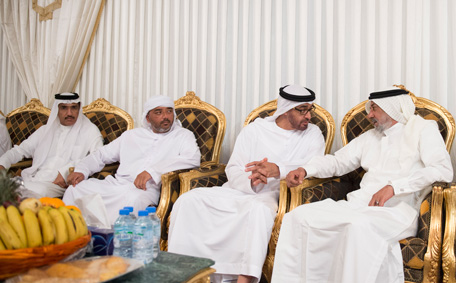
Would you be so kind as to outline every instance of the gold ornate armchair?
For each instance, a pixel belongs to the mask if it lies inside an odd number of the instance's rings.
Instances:
[[[192,170],[187,173],[180,174],[181,184],[181,194],[185,193],[194,188],[199,187],[205,187],[220,186],[228,180],[225,174],[225,165],[216,167],[208,168],[201,170]],[[279,205],[278,212],[274,222],[273,230],[271,236],[268,246],[268,253],[263,268],[263,276],[269,283],[272,273],[272,269],[278,237],[282,220],[285,213],[289,211],[291,196],[290,189],[285,185],[280,187]],[[321,130],[325,139],[325,153],[329,153],[333,142],[335,131],[335,124],[333,118],[329,112],[317,104],[314,104],[316,108],[311,117],[311,123],[317,125]],[[244,123],[244,127],[258,118],[264,118],[273,115],[277,108],[277,99],[266,103],[253,110],[247,117]]]
[[[407,238],[400,241],[403,259],[405,282],[439,282],[441,270],[442,218],[443,206],[443,188],[448,184],[442,183],[435,183],[431,193],[422,201],[419,218],[418,231],[416,236]],[[291,194],[290,211],[300,205],[330,198],[337,200],[345,199],[347,193],[359,188],[359,184],[364,173],[362,167],[343,176],[317,181],[320,179],[307,180],[299,186],[291,188]],[[417,97],[410,92],[416,107],[416,113],[426,119],[431,119],[437,121],[442,136],[449,152],[455,135],[455,123],[453,118],[447,110],[434,102],[424,98]],[[353,139],[373,127],[367,118],[364,101],[353,108],[346,114],[342,122],[341,129],[343,144],[345,145]],[[400,88],[405,89],[401,84]],[[286,183],[281,185],[286,187]]]
[[[98,127],[102,135],[105,145],[116,139],[118,137],[124,132],[134,128],[134,122],[131,116],[126,112],[118,107],[113,105],[103,98],[99,98],[83,108],[83,113],[88,119]],[[116,163],[106,165],[101,172],[95,173],[92,177],[103,179],[108,175],[113,175],[116,171],[119,165],[116,161]]]
[[[50,109],[44,107],[40,100],[33,98],[26,104],[16,109],[9,113],[6,117],[6,124],[11,140],[12,145],[18,145],[27,138],[40,127],[46,124],[50,114]],[[32,166],[32,159],[25,159],[12,165],[8,171],[17,176],[20,176],[22,169]]]
[[[222,142],[225,134],[226,124],[226,119],[224,114],[214,106],[203,101],[192,91],[188,91],[186,95],[175,101],[175,109],[177,117],[181,122],[183,127],[193,132],[197,141],[201,154],[201,166],[198,170],[207,170],[210,168],[218,167]],[[157,208],[157,214],[161,220],[162,225],[161,234],[160,246],[162,250],[167,250],[167,245],[169,221],[169,217],[173,205],[181,193],[181,185],[179,175],[191,169],[172,171],[162,175],[162,185],[160,199]]]
[[[445,223],[445,228],[443,241],[442,248],[442,255],[443,283],[456,283],[456,183],[452,183],[450,186],[444,189]]]

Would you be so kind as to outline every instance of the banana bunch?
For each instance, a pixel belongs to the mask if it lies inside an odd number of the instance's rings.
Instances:
[[[0,204],[0,250],[11,249],[19,249],[31,247],[37,247],[55,244],[62,244],[71,241],[88,234],[88,229],[85,220],[79,211],[62,206],[58,208],[54,208],[50,206],[42,206],[37,211],[27,208],[19,210],[16,206],[11,205],[6,208]]]

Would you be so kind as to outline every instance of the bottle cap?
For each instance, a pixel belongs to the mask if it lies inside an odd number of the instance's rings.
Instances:
[[[119,209],[119,215],[129,215],[129,210],[125,209],[121,209],[120,211]]]
[[[138,210],[138,216],[147,216],[148,215],[148,211],[144,210],[140,210],[139,212]]]
[[[126,206],[122,209],[126,209],[130,211],[128,212],[133,212],[134,210],[135,209],[131,206]]]
[[[147,207],[146,210],[150,213],[155,213],[156,211],[156,207]]]

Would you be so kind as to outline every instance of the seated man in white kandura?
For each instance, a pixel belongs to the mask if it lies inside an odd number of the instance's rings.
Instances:
[[[61,197],[68,186],[67,178],[69,173],[69,168],[75,166],[75,164],[90,153],[103,146],[103,141],[102,136],[97,126],[92,123],[84,114],[83,116],[79,95],[75,93],[63,93],[55,95],[55,101],[46,125],[44,125],[37,130],[19,145],[16,145],[0,157],[0,169],[8,169],[13,164],[20,161],[24,158],[33,158],[32,166],[23,170],[21,174],[24,181],[24,187],[29,190],[22,193],[22,197]]]
[[[414,114],[415,106],[407,91],[396,89],[371,93],[365,108],[375,128],[368,131],[353,140],[334,154],[314,158],[308,163],[288,174],[287,179],[288,186],[297,186],[306,177],[316,177],[323,178],[342,175],[361,167],[366,171],[361,181],[360,188],[348,194],[347,199],[336,202],[330,199],[301,206],[284,215],[275,256],[272,282],[332,282],[343,283],[404,282],[403,266],[399,240],[416,235],[418,215],[421,202],[431,190],[431,184],[437,181],[452,182],[453,172],[450,158],[435,121],[426,120]]]
[[[216,274],[212,277],[214,281],[238,279],[238,282],[257,282],[260,278],[278,205],[280,178],[285,178],[286,174],[298,165],[307,162],[311,157],[324,155],[325,143],[324,138],[318,126],[309,123],[314,106],[315,94],[309,89],[295,85],[281,87],[276,112],[272,117],[256,120],[242,129],[237,139],[233,152],[226,168],[228,180],[222,187],[210,188],[198,188],[182,195],[174,205],[171,214],[168,251],[183,254],[210,258],[215,261]]]
[[[133,206],[135,211],[143,210],[150,205],[157,205],[160,194],[161,174],[176,170],[196,167],[200,165],[200,152],[195,137],[192,132],[182,127],[180,122],[176,117],[173,100],[165,96],[154,96],[145,103],[142,119],[143,127],[130,130],[125,132],[118,138],[88,156],[76,165],[74,172],[69,177],[69,181],[72,185],[67,189],[62,200],[68,205],[75,204],[75,200],[87,195],[98,194],[102,197],[110,223],[113,224],[118,216],[118,211],[125,206]],[[106,164],[110,164],[116,162],[120,163],[115,176],[109,176],[102,180],[93,178],[83,181],[95,172],[99,172]]]

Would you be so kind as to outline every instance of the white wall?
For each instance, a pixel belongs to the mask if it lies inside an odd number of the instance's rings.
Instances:
[[[176,99],[184,95],[187,90],[193,90],[200,98],[222,110],[227,118],[227,130],[222,151],[222,161],[227,162],[235,140],[248,113],[256,107],[276,97],[281,85],[296,83],[312,88],[317,93],[317,103],[331,112],[338,128],[345,113],[352,107],[367,98],[369,92],[399,83],[405,85],[417,95],[434,100],[456,115],[456,98],[454,94],[456,87],[456,24],[453,16],[456,12],[456,1],[448,0],[285,0],[281,1],[265,0],[140,0],[132,1],[108,0],[81,79],[76,90],[87,104],[101,96],[130,113],[138,127],[143,103],[150,95],[165,94]],[[1,63],[0,74],[0,110],[6,113],[23,104],[25,100],[0,32]],[[342,147],[338,130],[332,150]],[[451,152],[454,160],[456,148]]]

